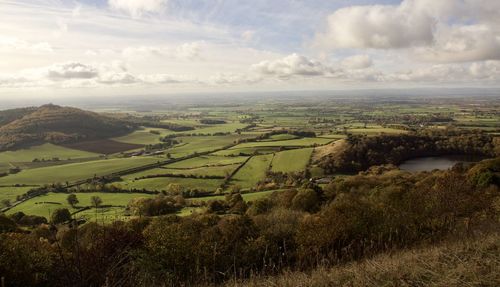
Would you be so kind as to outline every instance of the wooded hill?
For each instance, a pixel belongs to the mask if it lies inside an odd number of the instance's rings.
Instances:
[[[30,108],[0,111],[0,150],[12,149],[29,146],[43,142],[58,143],[65,143],[83,140],[92,140],[106,138],[123,135],[131,131],[135,126],[129,122],[96,113],[69,107],[63,107],[50,104],[35,108]]]

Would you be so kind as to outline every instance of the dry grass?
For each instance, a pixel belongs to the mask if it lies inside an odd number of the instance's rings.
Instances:
[[[334,154],[334,155],[345,149],[347,146],[347,141],[343,139],[342,140],[338,140],[334,142],[327,145],[321,146],[314,149],[312,160],[315,162],[320,160],[327,156]]]
[[[422,248],[395,253],[391,255],[385,254],[359,262],[356,262],[333,268],[319,268],[309,274],[293,272],[287,273],[276,277],[254,278],[242,283],[228,282],[227,286],[249,287],[264,286],[272,287],[303,286],[314,286],[318,287],[335,286],[370,286],[374,287],[385,286],[494,286],[500,286],[500,234],[494,234],[483,238],[456,243],[445,243],[435,247]]]

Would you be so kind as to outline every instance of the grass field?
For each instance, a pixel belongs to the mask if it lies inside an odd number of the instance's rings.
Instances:
[[[175,157],[179,157],[189,155],[198,152],[198,153],[210,151],[224,147],[235,143],[238,139],[251,137],[250,136],[240,135],[227,135],[223,136],[196,136],[180,137],[176,139],[181,142],[181,144],[168,150],[171,155]]]
[[[125,180],[132,180],[136,178],[152,175],[166,174],[183,175],[188,175],[205,176],[209,175],[216,176],[224,176],[230,173],[237,168],[240,164],[237,163],[235,164],[219,166],[202,167],[192,168],[178,168],[174,169],[170,168],[157,168],[144,171],[128,175],[121,177]]]
[[[158,158],[150,157],[139,157],[137,158],[120,158],[103,160],[99,160],[87,162],[70,164],[58,166],[54,166],[32,169],[28,170],[24,170],[19,173],[0,178],[0,185],[8,185],[23,184],[38,185],[54,183],[64,183],[93,177],[95,175],[104,175],[130,168],[153,163],[158,161]]]
[[[189,159],[187,160],[181,161],[167,165],[166,167],[171,168],[192,168],[208,166],[219,165],[235,164],[244,162],[248,158],[243,156],[231,157],[213,155],[207,155]]]
[[[144,128],[135,131],[127,135],[120,137],[114,138],[115,141],[126,143],[143,145],[159,143],[160,142],[160,138],[169,134],[174,133],[171,131],[166,129],[152,128]],[[150,132],[153,131],[160,133],[158,134],[154,134]]]
[[[279,152],[275,154],[275,156],[272,162],[272,166],[271,170],[275,172],[297,172],[305,170],[309,162],[313,148],[307,148],[303,149],[299,149]]]
[[[271,163],[273,157],[272,153],[267,155],[253,156],[231,179],[231,184],[238,185],[244,188],[250,188],[256,186],[257,182],[265,178],[265,174],[269,167]]]
[[[33,187],[0,187],[0,201],[4,200],[6,199],[11,201],[11,203],[15,201],[16,201],[16,197],[25,193]]]
[[[137,193],[107,193],[94,192],[90,193],[76,193],[79,203],[76,209],[71,207],[67,202],[68,193],[50,193],[34,198],[22,203],[8,211],[7,214],[12,214],[18,211],[24,212],[25,214],[43,216],[50,219],[50,214],[55,210],[59,208],[68,208],[70,212],[74,212],[84,207],[91,205],[90,200],[91,196],[99,196],[102,200],[104,205],[109,205],[118,206],[118,208],[113,208],[109,209],[103,208],[98,209],[98,213],[102,216],[105,213],[111,213],[109,215],[113,215],[116,211],[121,210],[122,213],[125,206],[128,205],[129,201],[134,198],[145,197],[152,197],[152,195]],[[85,215],[90,216],[95,216],[95,209],[90,210],[82,213],[78,213],[78,217]]]
[[[214,155],[227,156],[237,156],[241,154],[248,155],[253,155],[257,153],[260,154],[267,154],[277,152],[279,151],[280,147],[277,146],[273,147],[261,146],[258,146],[254,147],[250,147],[242,148],[230,149],[219,151],[215,153],[213,153]]]
[[[407,133],[407,131],[398,129],[390,128],[385,128],[381,127],[379,128],[356,128],[348,129],[346,130],[350,133],[357,134],[379,134],[383,133],[390,134],[396,134]]]
[[[198,128],[192,131],[189,131],[189,133],[201,133],[205,134],[224,133],[228,133],[226,132],[234,133],[237,129],[241,129],[247,126],[247,124],[243,124],[239,122],[229,122],[224,124],[210,125]]]
[[[58,157],[61,160],[84,158],[98,157],[100,155],[98,153],[88,152],[75,149],[72,149],[48,143],[47,143],[42,145],[36,146],[26,149],[22,149],[14,151],[10,151],[0,152],[0,162],[8,163],[10,162],[14,163],[23,162],[32,162],[35,158],[41,160],[43,159],[48,160]]]
[[[297,146],[311,146],[315,144],[321,145],[326,144],[332,141],[332,139],[322,138],[302,138],[300,139],[296,139],[279,141],[263,142],[255,142],[243,143],[231,148],[232,149],[250,148],[255,147],[264,147]]]
[[[158,178],[154,178],[138,180],[129,179],[128,181],[120,182],[120,186],[126,189],[143,189],[155,191],[160,191],[168,189],[169,184],[178,184],[187,189],[195,189],[209,191],[215,191],[223,183],[224,179],[205,179],[183,178],[163,177]]]
[[[273,135],[269,138],[268,139],[260,140],[263,142],[274,141],[289,140],[298,138],[297,136],[290,134],[276,134],[278,135]]]

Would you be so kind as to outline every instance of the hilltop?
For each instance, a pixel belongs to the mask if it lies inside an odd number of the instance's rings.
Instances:
[[[108,138],[125,134],[131,131],[133,127],[130,122],[117,119],[109,116],[70,107],[65,107],[49,104],[34,108],[0,111],[0,150],[4,150],[29,146],[36,144],[45,142],[56,143],[67,143],[84,140],[91,140]]]

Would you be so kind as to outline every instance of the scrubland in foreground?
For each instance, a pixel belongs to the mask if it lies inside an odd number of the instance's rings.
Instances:
[[[397,252],[382,254],[373,258],[347,264],[332,268],[318,268],[309,273],[297,272],[289,272],[275,277],[255,277],[243,282],[231,282],[225,286],[250,287],[303,287],[310,286],[319,287],[350,286],[354,287],[407,286],[500,286],[500,235],[496,233],[488,236],[472,238],[462,241],[454,241],[444,242],[436,246],[428,246]]]

